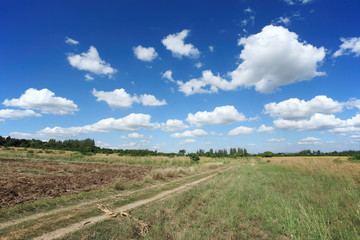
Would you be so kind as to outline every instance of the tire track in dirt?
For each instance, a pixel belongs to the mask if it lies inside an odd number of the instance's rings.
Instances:
[[[163,199],[170,198],[172,194],[179,193],[188,189],[194,186],[211,178],[231,169],[231,167],[216,173],[200,179],[190,183],[188,183],[176,188],[162,192],[150,198],[145,199],[134,202],[123,206],[114,210],[114,212],[125,212],[130,210],[136,207],[147,204],[154,201]],[[59,229],[36,238],[34,240],[47,240],[59,238],[65,236],[65,235],[82,229],[86,227],[105,220],[111,218],[109,215],[100,215],[102,216],[93,217],[71,225],[67,227]]]

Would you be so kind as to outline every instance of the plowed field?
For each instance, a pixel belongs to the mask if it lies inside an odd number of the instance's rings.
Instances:
[[[125,181],[142,179],[153,167],[132,166],[126,165],[91,163],[76,163],[36,160],[20,159],[0,159],[0,208],[10,207],[20,203],[29,202],[39,199],[51,197],[56,197],[64,195],[99,189],[114,182],[118,179],[122,179]]]

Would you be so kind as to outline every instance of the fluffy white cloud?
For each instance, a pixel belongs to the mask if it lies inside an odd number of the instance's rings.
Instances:
[[[163,123],[161,124],[163,132],[164,131],[171,132],[181,130],[188,128],[190,127],[181,120],[174,119],[170,119],[165,122],[167,123]]]
[[[97,50],[94,46],[90,46],[88,52],[86,52],[79,54],[72,54],[74,53],[69,54],[68,58],[67,58],[71,66],[72,66],[80,70],[83,70],[91,72],[95,74],[102,75],[106,75],[111,78],[112,74],[113,74],[117,72],[117,70],[111,67],[110,64],[101,59]]]
[[[226,80],[222,78],[219,75],[215,76],[210,70],[206,70],[202,72],[202,77],[197,79],[192,79],[187,82],[183,83],[182,81],[176,81],[179,86],[179,91],[184,93],[187,96],[192,95],[198,93],[217,93],[219,88],[223,90],[232,90],[234,86],[231,86],[231,83]],[[207,85],[210,85],[210,87],[206,89]]]
[[[336,51],[333,55],[335,57],[337,57],[343,55],[347,55],[353,53],[354,53],[356,57],[360,56],[360,37],[353,37],[351,38],[341,38],[339,39],[343,42],[340,46],[340,49]]]
[[[291,98],[287,100],[277,103],[273,102],[265,105],[264,108],[264,112],[272,116],[273,117],[277,117],[290,120],[299,119],[305,119],[312,115],[316,113],[326,113],[328,114],[341,112],[344,106],[351,103],[340,103],[328,97],[323,95],[319,95],[310,100],[311,101],[300,100],[297,98]]]
[[[209,51],[212,52],[214,52],[214,47],[210,45],[209,47]]]
[[[66,43],[70,45],[75,45],[79,44],[79,41],[77,41],[68,37],[66,37],[65,42]]]
[[[162,78],[166,79],[172,82],[176,82],[175,81],[172,76],[172,71],[171,70],[167,70],[162,76]]]
[[[239,45],[244,47],[240,55],[242,62],[237,69],[227,74],[232,79],[229,81],[219,76],[214,76],[210,70],[203,71],[202,77],[197,79],[192,79],[185,83],[178,80],[179,90],[187,95],[198,93],[213,93],[218,91],[218,89],[225,90],[234,90],[240,87],[250,87],[255,86],[255,90],[262,93],[268,93],[279,87],[300,81],[309,80],[315,77],[324,75],[325,73],[317,71],[318,64],[322,62],[325,56],[325,50],[323,47],[317,48],[308,43],[298,41],[298,35],[281,26],[276,26],[270,25],[263,28],[260,33],[239,39]]]
[[[116,89],[112,92],[98,91],[95,89],[93,89],[92,93],[97,99],[97,101],[104,101],[112,108],[130,108],[134,102],[139,102],[139,100],[137,96],[132,96],[125,91],[126,90],[122,88],[120,89]]]
[[[320,138],[310,137],[306,137],[308,138],[304,138],[299,141],[298,144],[303,145],[309,145],[314,144],[316,145],[321,143],[318,141],[322,140]]]
[[[139,139],[144,137],[144,135],[137,133],[130,133],[129,135],[128,133],[128,138],[135,139]]]
[[[11,119],[18,119],[26,117],[31,117],[36,116],[34,117],[39,117],[42,115],[38,113],[37,113],[32,110],[23,110],[5,109],[1,109],[0,112],[0,118]]]
[[[284,0],[284,2],[288,3],[290,5],[294,5],[295,3],[306,4],[311,2],[313,0]]]
[[[255,130],[255,128],[252,128],[241,126],[236,128],[228,132],[228,135],[231,136],[247,135],[253,133]]]
[[[87,81],[91,81],[94,80],[94,76],[93,78],[90,74],[85,74],[84,76]]]
[[[205,124],[215,125],[216,124],[229,124],[231,123],[245,121],[246,119],[244,115],[236,110],[234,106],[226,105],[228,106],[217,107],[211,112],[204,111],[195,113],[196,114],[189,113],[187,118],[186,121],[188,121],[192,125],[201,126]]]
[[[121,144],[122,148],[139,149],[144,149],[148,147],[148,142],[143,142],[139,143],[135,142],[125,142],[127,143],[123,143],[122,146]]]
[[[270,126],[269,127],[264,125],[263,123],[257,130],[258,133],[270,133],[274,132],[274,128]]]
[[[181,58],[184,56],[188,57],[195,58],[199,57],[200,53],[198,49],[196,48],[191,44],[185,44],[183,40],[187,37],[190,32],[189,30],[185,29],[181,31],[181,32],[169,35],[162,40],[163,45],[167,48],[166,49],[171,51],[174,57]]]
[[[164,99],[160,101],[156,99],[153,95],[145,94],[144,94],[140,96],[139,101],[145,106],[162,106],[167,104],[165,100]]]
[[[239,40],[239,44],[244,47],[239,58],[243,60],[236,70],[230,73],[232,80],[232,85],[249,87],[254,85],[256,90],[263,93],[267,93],[272,91],[277,87],[293,83],[297,81],[308,80],[324,74],[316,71],[319,62],[323,60],[325,56],[325,51],[323,47],[317,48],[309,44],[298,41],[298,35],[283,27],[270,25],[263,28],[261,32]]]
[[[132,96],[125,91],[126,90],[122,88],[120,89],[116,89],[112,92],[98,91],[95,89],[93,89],[92,93],[96,98],[97,96],[97,101],[104,101],[112,108],[129,108],[131,107],[133,103],[141,103],[145,106],[160,106],[165,105],[167,104],[165,100],[160,100],[162,101],[157,100],[153,95],[144,94],[139,97],[135,96],[137,95]]]
[[[197,62],[194,66],[199,69],[204,65],[200,62]]]
[[[328,131],[331,133],[332,133],[344,136],[349,135],[356,134],[360,134],[360,127],[348,126],[346,127],[337,127],[330,130]]]
[[[140,45],[138,46],[133,48],[134,55],[140,60],[143,61],[151,62],[152,61],[158,56],[158,54],[153,47],[149,47],[147,48]]]
[[[323,130],[330,129],[345,128],[360,126],[360,114],[358,114],[354,117],[350,119],[344,120],[337,118],[333,114],[327,115],[319,113],[315,113],[310,119],[300,120],[292,120],[278,119],[274,121],[275,128],[286,130],[308,131],[315,130]]]
[[[178,145],[181,146],[189,144],[194,143],[197,141],[193,139],[185,139],[187,140],[182,140],[178,142]]]
[[[71,127],[67,128],[57,127],[51,128],[47,127],[33,134],[14,132],[10,133],[10,136],[16,137],[21,136],[28,136],[25,138],[63,138],[74,137],[81,134],[94,133],[101,133],[115,131],[128,131],[133,132],[137,131],[142,128],[147,129],[155,129],[161,127],[157,122],[153,123],[150,122],[152,116],[145,114],[138,114],[132,113],[125,117],[117,119],[111,118],[104,119],[97,122],[93,124],[79,127]]]
[[[268,139],[265,141],[270,142],[283,142],[287,140],[284,138],[271,138],[273,139]]]
[[[192,137],[190,138],[197,137],[207,136],[208,134],[207,132],[201,129],[196,129],[192,131],[186,131],[182,133],[175,133],[170,136],[170,137],[175,138],[184,138],[188,137],[186,138]]]
[[[63,115],[68,114],[72,114],[76,111],[78,111],[77,105],[71,100],[65,98],[59,97],[55,97],[55,94],[51,91],[45,88],[40,90],[31,88],[26,90],[24,94],[21,95],[19,99],[14,99],[9,100],[7,99],[2,103],[6,106],[19,107],[25,109],[34,109],[39,110],[43,113],[48,114],[58,114]]]
[[[290,24],[291,20],[289,17],[280,17],[272,21],[272,24],[276,25],[278,24],[282,24],[286,25],[286,26]]]

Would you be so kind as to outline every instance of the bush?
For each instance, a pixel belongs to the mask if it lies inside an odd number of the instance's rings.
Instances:
[[[191,153],[187,155],[190,157],[190,158],[192,162],[197,163],[199,162],[200,158],[198,154]]]
[[[272,152],[268,151],[267,151],[263,153],[263,157],[269,157],[269,158],[273,157],[274,154]]]
[[[360,154],[356,154],[350,158],[352,159],[351,160],[355,162],[360,162]]]

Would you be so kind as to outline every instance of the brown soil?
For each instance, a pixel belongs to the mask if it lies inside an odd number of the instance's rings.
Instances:
[[[40,199],[51,197],[56,197],[64,195],[99,189],[114,182],[120,178],[124,181],[135,180],[141,180],[153,167],[136,166],[94,163],[77,163],[35,160],[21,159],[0,159],[0,209],[13,206],[20,203],[31,202]]]

